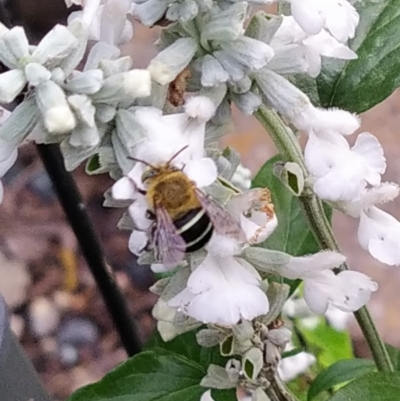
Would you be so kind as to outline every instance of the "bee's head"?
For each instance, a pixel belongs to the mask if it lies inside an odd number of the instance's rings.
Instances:
[[[141,177],[141,179],[143,183],[156,177],[161,173],[160,168],[151,166],[150,168],[144,171]]]
[[[172,166],[171,162],[183,151],[189,146],[186,145],[173,155],[167,162],[162,164],[163,165],[155,166],[144,160],[139,159],[131,157],[127,157],[130,159],[144,164],[149,168],[143,172],[141,179],[144,184],[147,181],[155,178],[161,174],[168,172],[180,170]]]

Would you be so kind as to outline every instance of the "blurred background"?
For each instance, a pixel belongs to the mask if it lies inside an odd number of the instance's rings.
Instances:
[[[49,179],[33,145],[26,145],[20,149],[18,161],[4,178],[5,197],[0,209],[0,290],[9,305],[12,328],[41,377],[49,393],[57,400],[64,400],[77,388],[100,378],[126,357],[91,276],[81,255],[74,236],[66,222]],[[116,224],[123,210],[103,208],[103,194],[113,183],[107,175],[90,177],[79,167],[74,175],[103,245],[108,262],[115,272],[117,281],[127,300],[130,311],[137,323],[140,339],[145,342],[155,327],[150,313],[156,297],[146,290],[155,280],[147,266],[139,266],[127,247],[128,233],[117,229]],[[350,266],[367,274],[379,283],[379,291],[373,295],[370,308],[385,342],[400,347],[400,299],[398,293],[400,286],[400,270],[377,262],[361,249],[357,241],[357,221],[336,212],[332,221],[343,252],[348,258]],[[400,92],[395,92],[391,97],[362,116],[362,131],[369,131],[378,137],[385,150],[389,165],[384,180],[400,182]],[[11,24],[25,26],[33,41],[39,39],[58,22],[65,22],[67,13],[63,0],[1,0],[0,7],[6,7]],[[222,143],[236,148],[242,155],[243,164],[255,174],[263,163],[276,153],[274,146],[256,120],[235,112],[235,131],[223,138]],[[157,28],[149,29],[136,24],[133,41],[123,47],[123,53],[132,57],[135,67],[145,67],[155,52],[154,42],[159,32]],[[368,351],[355,322],[351,319],[350,328],[356,352],[360,356],[368,356]],[[383,207],[400,220],[400,199]]]

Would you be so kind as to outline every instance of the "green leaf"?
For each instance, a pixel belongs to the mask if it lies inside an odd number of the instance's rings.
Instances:
[[[298,256],[318,252],[320,248],[308,226],[301,209],[300,203],[297,197],[293,196],[273,174],[273,168],[276,162],[281,160],[279,155],[267,161],[261,168],[252,183],[252,187],[266,187],[270,189],[278,220],[278,226],[274,232],[261,246],[271,249],[282,251],[293,256]],[[331,218],[331,208],[326,207],[326,213],[329,219]]]
[[[339,384],[361,377],[375,369],[375,365],[372,360],[362,359],[349,359],[347,360],[341,360],[331,365],[317,376],[312,383],[308,392],[308,401],[310,401],[316,397],[320,393],[328,390]]]
[[[395,370],[400,370],[400,349],[399,349],[388,344],[385,344],[387,350],[389,354],[389,356],[392,362],[393,366]]]
[[[202,378],[205,374],[204,368],[195,362],[189,359],[162,349],[155,349],[151,351],[145,351],[133,357],[112,371],[97,383],[84,387],[73,394],[67,401],[158,401],[198,401],[205,389],[199,385]]]
[[[162,348],[183,356],[199,364],[206,370],[210,364],[214,364],[224,366],[229,358],[225,358],[220,355],[218,346],[209,348],[200,347],[196,340],[196,331],[192,331],[182,334],[170,341],[164,342],[158,332],[159,331],[155,331],[150,340],[146,345],[146,350],[151,350],[154,348]]]
[[[146,345],[147,350],[157,349],[161,348],[168,351],[175,353],[191,360],[198,364],[203,368],[205,377],[209,365],[214,364],[222,366],[225,366],[229,358],[221,356],[219,351],[219,347],[204,348],[199,345],[196,340],[196,332],[201,329],[185,333],[168,342],[164,342],[158,332],[159,331],[155,331],[151,339]],[[215,401],[236,401],[235,390],[222,390],[212,389],[212,395]],[[203,392],[206,390],[204,387]]]
[[[351,382],[347,385],[336,392],[328,401],[395,401],[399,399],[400,389],[400,373],[398,372],[389,373],[383,372],[372,372]]]
[[[368,0],[354,3],[360,15],[360,23],[356,33],[356,37],[350,42],[349,46],[358,53],[358,59],[349,61],[337,60],[329,58],[324,60],[323,69],[317,80],[317,85],[320,103],[324,107],[338,107],[354,112],[360,113],[371,108],[385,99],[400,85],[400,48],[398,41],[400,34],[400,0],[386,0],[374,1]],[[311,94],[316,95],[310,84],[310,80],[306,80]]]
[[[300,320],[297,324],[297,332],[300,334],[307,345],[307,350],[314,354],[317,358],[319,363],[322,367],[326,368],[339,360],[353,358],[353,355],[351,341],[348,331],[338,331],[327,324],[325,320],[321,318],[321,322],[314,328],[309,328],[305,325],[302,325]]]

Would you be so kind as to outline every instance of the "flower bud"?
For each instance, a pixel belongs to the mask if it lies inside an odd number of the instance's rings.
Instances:
[[[0,74],[0,103],[11,103],[24,87],[26,83],[25,75],[20,69],[14,69]]]
[[[58,85],[51,81],[47,81],[37,86],[35,93],[37,105],[42,113],[44,119],[44,123],[47,130],[52,133],[64,133],[72,130],[76,125],[76,120],[68,104],[63,90]]]

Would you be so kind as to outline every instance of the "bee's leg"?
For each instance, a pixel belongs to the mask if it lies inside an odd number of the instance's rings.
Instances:
[[[156,224],[154,223],[148,228],[147,233],[147,235],[149,239],[144,248],[145,251],[152,251],[154,248],[154,242],[153,244],[154,235],[156,228]],[[152,213],[151,211],[148,212]]]

